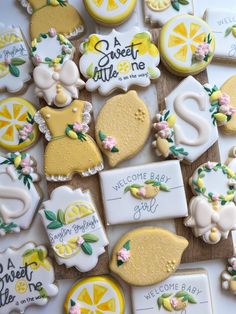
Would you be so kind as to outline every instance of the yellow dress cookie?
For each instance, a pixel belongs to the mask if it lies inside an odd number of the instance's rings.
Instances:
[[[96,139],[99,146],[108,159],[109,164],[112,168],[124,160],[132,158],[135,155],[140,151],[146,142],[150,131],[150,116],[147,108],[144,102],[140,99],[135,91],[130,91],[130,92],[113,97],[107,101],[101,110],[98,116],[95,127],[96,131]]]
[[[67,296],[64,304],[65,314],[77,313],[86,314],[92,313],[101,314],[111,313],[116,314],[124,314],[124,297],[120,287],[117,282],[110,277],[106,276],[97,276],[95,277],[90,277],[82,280],[77,283],[72,287]]]
[[[39,132],[34,120],[34,116],[36,112],[35,107],[31,103],[26,100],[22,98],[16,97],[7,98],[0,101],[0,146],[4,148],[9,151],[20,151],[28,149],[31,146],[37,142]]]
[[[103,162],[101,154],[94,140],[87,134],[86,134],[89,129],[88,124],[90,121],[90,112],[92,107],[90,103],[80,100],[71,102],[71,105],[63,109],[55,109],[48,107],[42,108],[35,116],[35,120],[39,125],[39,129],[44,133],[46,138],[49,142],[45,150],[45,175],[48,181],[67,181],[71,179],[74,173],[78,173],[84,176],[92,175],[103,169]]]
[[[32,39],[37,38],[40,33],[45,33],[51,28],[56,28],[57,32],[64,35],[69,38],[80,36],[83,34],[85,29],[84,22],[78,11],[73,6],[69,4],[67,0],[18,0],[24,8],[26,7],[28,14],[32,15],[30,25],[30,34]]]
[[[215,37],[207,23],[195,16],[184,14],[186,15],[178,15],[168,21],[161,30],[159,40],[161,57],[163,62],[169,70],[175,74],[180,76],[195,75],[203,71],[209,64],[212,60],[215,48]]]
[[[184,238],[176,235],[164,229],[153,227],[143,227],[131,231],[126,234],[118,241],[113,250],[112,258],[110,264],[111,271],[120,276],[123,280],[132,285],[141,286],[150,285],[161,282],[171,275],[177,268],[180,263],[183,252],[188,245],[188,241]]]
[[[135,7],[137,1],[135,0],[84,0],[84,3],[87,10],[90,15],[99,23],[103,25],[113,26],[118,25],[124,22],[132,13]]]

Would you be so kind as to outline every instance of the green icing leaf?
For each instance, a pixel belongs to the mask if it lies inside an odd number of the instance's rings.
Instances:
[[[48,298],[48,294],[46,290],[42,287],[41,287],[37,289],[39,293],[42,298]]]
[[[126,193],[130,191],[131,186],[127,186],[124,190],[124,193]]]
[[[19,70],[15,65],[9,64],[9,70],[12,75],[16,77],[19,77],[20,75],[20,71]]]
[[[112,153],[116,153],[120,151],[119,150],[118,148],[114,146],[111,151]]]
[[[189,294],[185,291],[180,291],[176,293],[175,296],[179,298],[182,297],[184,297]]]
[[[70,302],[71,307],[77,304],[76,303],[75,301],[71,299]]]
[[[27,62],[23,59],[19,58],[12,58],[11,61],[11,65],[18,66],[23,64]]]
[[[94,67],[92,62],[88,67],[86,71],[87,76],[91,78],[94,76]]]
[[[34,251],[34,249],[30,249],[28,250],[27,250],[23,253],[22,257],[26,257],[31,255]]]
[[[180,5],[178,1],[179,0],[173,0],[175,1],[171,1],[171,4],[174,9],[178,11],[180,10]]]
[[[47,229],[55,229],[59,228],[63,226],[62,223],[56,220],[54,221],[52,221],[48,226],[47,224]]]
[[[227,28],[225,32],[225,37],[227,37],[232,31],[232,26],[231,26]]]
[[[86,241],[84,242],[92,243],[97,242],[99,239],[96,235],[92,234],[85,234],[81,237]]]
[[[189,3],[189,1],[185,0],[178,0],[179,3],[183,5],[188,5]]]
[[[163,298],[167,298],[171,296],[171,293],[165,293],[160,296]]]
[[[85,254],[90,255],[92,255],[93,251],[91,245],[89,243],[85,242],[81,245],[81,248]]]
[[[57,220],[63,224],[64,226],[65,224],[65,215],[62,209],[59,209],[57,215]]]
[[[130,250],[130,240],[128,240],[123,246],[123,248],[127,249],[125,250]]]
[[[121,260],[117,260],[117,266],[119,267],[123,265],[124,264]]]
[[[157,300],[157,302],[159,310],[160,310],[163,303],[163,298],[161,297],[160,296]]]
[[[56,216],[54,212],[48,210],[44,210],[45,215],[48,220],[53,221],[57,220]]]
[[[192,295],[188,295],[188,302],[192,304],[197,304],[197,302],[193,297]]]
[[[106,139],[106,135],[101,131],[99,131],[99,138],[102,142],[103,141]]]
[[[40,249],[36,252],[38,252],[38,256],[40,261],[43,261],[44,259],[44,254],[42,249]]]
[[[169,187],[165,184],[161,183],[160,185],[160,189],[163,191],[170,192],[170,191]]]
[[[149,67],[148,68],[148,72],[151,79],[155,79],[159,77],[159,73],[160,74],[158,69],[157,68]]]

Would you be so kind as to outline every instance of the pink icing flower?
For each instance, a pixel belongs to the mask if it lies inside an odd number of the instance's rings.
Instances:
[[[233,268],[231,269],[236,271],[236,258],[231,258],[229,262],[232,267]]]
[[[128,261],[130,257],[131,256],[130,251],[123,247],[124,248],[121,248],[119,252],[117,254],[117,260],[122,261],[124,263]]]
[[[82,123],[78,122],[75,122],[73,125],[73,130],[76,132],[82,132],[83,131],[83,127]]]
[[[77,243],[80,247],[85,241],[82,237],[79,236],[77,242]]]
[[[18,133],[19,131],[19,138],[25,141],[33,131],[33,126],[29,123],[25,125],[20,129],[19,129]]]
[[[156,114],[156,119],[159,123],[162,117],[162,115],[160,114]]]
[[[218,201],[219,199],[219,195],[217,194],[213,194],[212,197],[213,202],[214,201]]]
[[[33,58],[33,62],[37,65],[41,63],[42,61],[41,57],[40,56],[36,54]]]
[[[7,65],[11,64],[11,58],[9,57],[5,57],[5,64]]]
[[[22,168],[29,167],[30,167],[32,163],[30,157],[24,157],[26,158],[22,159],[20,164]]]
[[[174,298],[171,298],[170,302],[173,308],[175,309],[177,307],[178,303],[178,302],[177,298],[173,297]]]
[[[48,32],[50,37],[55,37],[57,34],[57,32],[55,28],[50,28]]]
[[[155,127],[157,131],[164,130],[168,128],[168,122],[166,121],[162,121],[157,123],[156,122]]]
[[[195,56],[198,61],[203,61],[205,57],[209,54],[210,50],[210,45],[207,43],[203,43],[199,45],[198,46],[195,52]]]
[[[160,131],[159,130],[158,134],[162,139],[166,139],[170,137],[171,137],[172,133],[170,129],[168,128],[165,129]]]
[[[222,93],[221,97],[219,99],[219,104],[222,106],[229,106],[230,104],[230,96],[226,93]]]
[[[70,314],[81,314],[81,308],[79,304],[77,302],[75,305],[70,308],[69,313]]]
[[[114,148],[112,147],[115,147],[117,143],[115,139],[116,138],[114,138],[111,136],[107,136],[102,143],[104,148],[105,149],[110,151]]]
[[[206,163],[206,167],[209,169],[212,169],[214,167],[214,163],[213,163],[209,161]]]
[[[146,189],[144,187],[140,187],[142,188],[139,188],[138,195],[142,196],[140,197],[145,197],[146,195]]]
[[[219,109],[219,112],[227,115],[230,110],[230,107],[227,105],[221,105]]]
[[[72,52],[71,49],[64,45],[62,48],[62,49],[66,54],[70,54]]]
[[[29,175],[32,171],[32,167],[27,167],[29,166],[22,168],[21,172],[25,175]]]

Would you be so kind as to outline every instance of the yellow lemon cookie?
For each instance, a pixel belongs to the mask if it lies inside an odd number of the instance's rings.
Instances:
[[[96,132],[96,140],[100,148],[107,157],[110,166],[113,167],[124,160],[131,158],[139,152],[145,144],[150,132],[150,116],[147,108],[143,101],[140,99],[135,91],[131,91],[127,93],[119,95],[109,99],[100,112],[97,119],[95,128]]]
[[[215,47],[215,42],[214,35],[208,25],[201,19],[195,16],[189,15],[178,15],[171,19],[165,24],[160,33],[159,44],[160,42],[160,51],[163,62],[170,71],[177,75],[181,76],[194,75],[200,73],[206,68],[213,58]]]
[[[36,38],[42,33],[46,33],[50,28],[54,28],[60,33],[64,35],[69,38],[72,38],[80,36],[84,33],[85,28],[83,20],[76,8],[69,4],[68,0],[18,0],[22,6],[26,8],[27,12],[31,15],[30,30],[30,34],[32,39]]]
[[[120,287],[117,282],[110,277],[106,276],[97,276],[95,277],[89,277],[80,281],[73,286],[69,292],[66,298],[64,305],[65,314],[77,313],[81,313],[87,314],[91,313],[102,314],[110,313],[117,314],[124,314],[124,302],[125,304],[123,293]]]
[[[0,101],[0,146],[10,151],[20,151],[28,149],[31,146],[37,142],[39,132],[34,120],[34,116],[36,112],[35,107],[31,103],[26,100],[22,98],[16,97],[7,98]]]
[[[118,241],[113,250],[112,258],[110,264],[111,271],[120,276],[123,280],[132,285],[139,286],[151,285],[162,281],[168,277],[174,272],[175,272],[181,260],[181,256],[188,245],[188,241],[184,238],[176,235],[164,229],[153,227],[145,227],[137,229],[131,231],[126,234]]]
[[[132,13],[135,7],[137,1],[135,0],[84,0],[84,3],[87,10],[90,15],[99,23],[103,25],[113,26],[118,25],[124,22]]]

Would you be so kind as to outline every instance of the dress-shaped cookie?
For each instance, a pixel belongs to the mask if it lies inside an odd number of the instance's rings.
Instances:
[[[36,113],[35,120],[39,125],[40,131],[44,133],[46,138],[49,142],[45,150],[45,175],[48,181],[67,181],[71,179],[74,173],[78,173],[83,176],[87,176],[95,174],[103,169],[103,160],[100,152],[95,142],[90,136],[86,134],[89,129],[88,124],[90,121],[90,112],[92,107],[90,103],[83,101],[73,101],[71,105],[63,109],[54,109],[49,107],[45,107]]]
[[[67,0],[18,0],[22,6],[26,8],[27,13],[31,15],[30,28],[30,34],[32,39],[36,38],[40,33],[47,32],[49,28],[53,27],[60,33],[64,35],[69,38],[80,36],[84,33],[84,23],[79,13],[73,6],[69,4]]]

